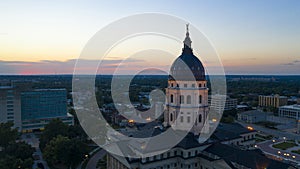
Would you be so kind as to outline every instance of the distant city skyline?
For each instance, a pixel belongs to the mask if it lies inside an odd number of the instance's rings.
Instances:
[[[221,0],[211,1],[129,1],[125,3],[121,1],[63,1],[12,1],[0,1],[1,8],[0,14],[0,74],[18,74],[22,75],[39,74],[72,74],[75,62],[88,40],[99,30],[108,24],[123,17],[146,12],[155,12],[168,14],[183,18],[199,29],[206,35],[215,47],[224,66],[225,74],[245,74],[300,75],[300,50],[299,46],[300,34],[300,1],[296,0],[281,1],[277,0],[256,1],[237,1],[231,0],[225,1]],[[135,67],[143,67],[150,64],[159,66],[163,71],[168,71],[170,65],[176,57],[180,55],[182,46],[178,45],[170,53],[174,55],[158,63],[156,58],[153,61],[137,57],[128,60],[122,70],[123,74],[132,74]],[[114,69],[124,58],[125,51],[114,55],[103,62],[102,74],[112,74]],[[89,64],[95,64],[95,60],[85,60],[88,74]],[[186,33],[183,24],[182,39]],[[194,35],[190,32],[192,40]]]

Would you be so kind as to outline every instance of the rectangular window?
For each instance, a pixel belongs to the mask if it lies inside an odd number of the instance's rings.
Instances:
[[[187,84],[184,84],[184,87],[187,88]]]
[[[184,102],[184,96],[182,95],[180,95],[180,104],[183,104]]]
[[[7,108],[13,108],[15,106],[11,105],[7,105]]]
[[[180,118],[180,122],[183,123],[184,119],[184,117],[182,115]]]
[[[192,87],[195,88],[195,84],[192,84]]]
[[[202,95],[199,95],[199,104],[202,104]]]
[[[13,104],[13,100],[9,100],[8,99],[7,104]]]
[[[191,121],[191,117],[189,116],[187,116],[187,123],[190,123]]]

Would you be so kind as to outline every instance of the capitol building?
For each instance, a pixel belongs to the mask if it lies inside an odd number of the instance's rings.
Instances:
[[[107,168],[110,169],[237,169],[241,168],[246,169],[255,168],[282,169],[293,168],[291,165],[267,158],[263,152],[254,148],[256,131],[245,128],[239,124],[235,123],[227,124],[220,123],[216,129],[206,141],[199,141],[200,134],[209,132],[209,128],[206,127],[208,122],[206,121],[210,108],[208,101],[208,90],[205,69],[201,61],[193,53],[192,42],[187,24],[186,31],[186,35],[183,44],[182,54],[173,62],[168,79],[168,85],[166,89],[166,99],[164,115],[163,129],[147,124],[136,132],[131,134],[131,137],[140,137],[142,134],[146,138],[159,135],[168,129],[172,129],[175,134],[178,132],[187,132],[186,136],[176,145],[172,148],[166,151],[159,153],[155,153],[151,156],[143,156],[146,144],[140,143],[122,140],[122,144],[127,145],[125,149],[122,150],[125,157],[108,153],[107,158]],[[167,144],[173,140],[166,139],[156,144]]]

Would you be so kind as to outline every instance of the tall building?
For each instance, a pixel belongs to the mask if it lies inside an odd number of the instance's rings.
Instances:
[[[201,130],[204,125],[207,114],[209,112],[208,101],[208,93],[207,82],[205,78],[205,70],[201,62],[193,53],[191,46],[192,41],[189,36],[188,24],[187,29],[186,36],[184,42],[184,46],[182,50],[182,54],[175,60],[171,67],[170,73],[168,81],[168,86],[166,89],[166,110],[164,116],[164,126],[171,126],[175,130],[181,130],[190,131],[194,133],[195,135],[199,135]]]
[[[281,96],[277,94],[276,95],[272,95],[266,96],[260,95],[259,98],[259,106],[264,107],[274,107],[279,108],[281,106],[287,105],[288,99],[286,96]]]
[[[61,119],[65,123],[71,125],[73,124],[73,117],[67,113],[67,97],[66,99],[67,94],[65,89],[35,89],[37,90],[26,91],[21,93],[21,105],[22,127],[22,131],[30,131],[36,129],[43,129],[45,125],[49,123],[53,118],[57,118]]]
[[[20,92],[17,90],[12,86],[0,86],[0,123],[12,122],[13,123],[15,128],[21,128],[21,114]]]

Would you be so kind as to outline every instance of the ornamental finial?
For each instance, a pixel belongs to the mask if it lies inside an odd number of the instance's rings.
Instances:
[[[189,23],[187,23],[186,26],[186,36],[184,42],[184,48],[186,48],[186,47],[191,49],[191,44],[192,42],[189,36]]]
[[[189,33],[189,23],[187,23],[186,26],[186,32]]]

